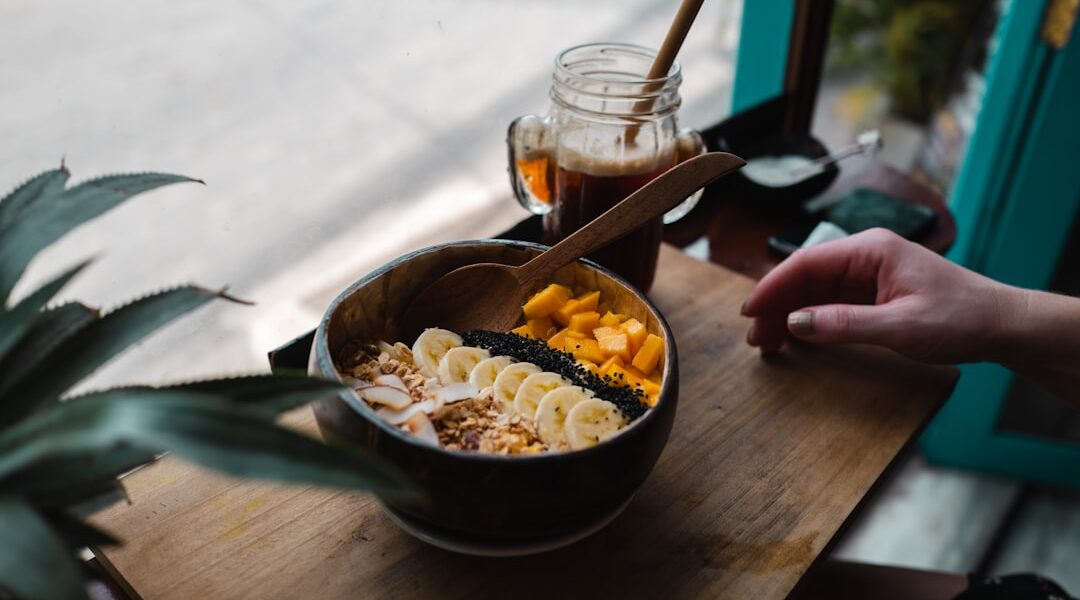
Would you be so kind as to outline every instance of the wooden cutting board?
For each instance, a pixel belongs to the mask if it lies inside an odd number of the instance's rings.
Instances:
[[[601,532],[570,547],[540,555],[502,559],[458,555],[426,545],[399,530],[366,494],[241,481],[212,474],[169,457],[125,478],[131,502],[98,514],[94,521],[126,542],[124,546],[98,552],[103,565],[145,598],[284,598],[683,597],[782,598],[789,592],[893,460],[946,399],[955,381],[955,370],[922,366],[887,352],[866,348],[792,348],[767,361],[742,342],[748,325],[737,310],[754,286],[753,281],[665,246],[652,299],[669,320],[678,345],[681,376],[679,407],[671,439],[654,471],[622,515]],[[301,429],[314,429],[310,408],[291,413],[285,420]]]

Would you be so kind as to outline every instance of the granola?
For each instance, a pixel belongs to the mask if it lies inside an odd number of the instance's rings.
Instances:
[[[533,454],[550,449],[538,437],[533,424],[519,415],[512,415],[502,412],[491,387],[485,387],[473,397],[436,408],[429,417],[437,435],[439,445],[448,450],[461,451],[474,451],[497,454]],[[344,369],[351,383],[364,385],[383,375],[398,376],[405,385],[413,403],[417,405],[426,401],[434,402],[439,385],[436,379],[425,377],[418,369],[407,346],[399,343],[391,350],[383,349],[373,357],[370,352],[371,348],[354,350],[346,363],[352,365]],[[406,422],[397,425],[405,431],[411,431]],[[382,409],[377,405],[369,402],[373,408]]]

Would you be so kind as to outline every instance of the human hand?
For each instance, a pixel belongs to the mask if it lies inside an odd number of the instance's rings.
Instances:
[[[1010,287],[963,268],[938,255],[887,230],[876,229],[796,252],[763,278],[744,305],[743,315],[755,318],[747,336],[747,342],[765,352],[777,351],[790,336],[814,343],[866,343],[888,347],[911,358],[934,363],[947,363],[998,360],[1008,323],[1026,311],[1025,291]]]

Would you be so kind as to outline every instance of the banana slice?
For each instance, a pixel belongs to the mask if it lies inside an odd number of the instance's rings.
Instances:
[[[542,441],[552,448],[567,443],[567,438],[564,428],[565,422],[571,409],[579,403],[592,398],[592,393],[579,386],[563,386],[547,392],[542,398],[538,405],[535,416],[537,433]]]
[[[535,417],[538,404],[545,394],[557,388],[568,386],[570,382],[557,373],[547,372],[543,372],[530,375],[522,382],[515,395],[514,402],[514,410],[530,419]]]
[[[440,360],[438,368],[438,375],[442,385],[449,385],[455,383],[466,383],[471,372],[478,363],[490,357],[490,353],[486,350],[474,347],[462,346],[447,350]]]
[[[508,356],[497,356],[480,361],[473,369],[469,375],[468,381],[472,384],[479,390],[492,386],[498,374],[509,365],[513,363],[513,359]]]
[[[462,338],[455,333],[444,329],[430,328],[419,335],[412,348],[413,360],[423,374],[428,377],[437,377],[439,364],[444,355],[451,349],[462,346],[463,342]]]
[[[610,402],[595,398],[591,398],[577,403],[569,412],[564,423],[564,431],[571,450],[577,450],[587,448],[597,444],[617,434],[625,426],[625,421],[621,413],[615,405]]]
[[[531,363],[521,362],[511,364],[500,371],[493,383],[494,398],[501,404],[503,412],[508,413],[512,411],[516,394],[523,381],[531,375],[543,372],[539,367]]]

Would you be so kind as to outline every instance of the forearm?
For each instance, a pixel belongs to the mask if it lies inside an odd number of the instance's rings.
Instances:
[[[1080,409],[1080,299],[1051,293],[1009,288],[1010,305],[1003,316],[1002,333],[996,345],[996,361],[1037,383]]]

